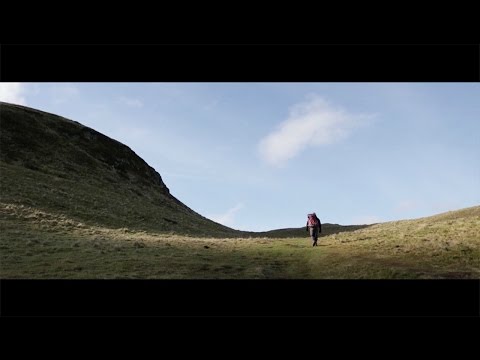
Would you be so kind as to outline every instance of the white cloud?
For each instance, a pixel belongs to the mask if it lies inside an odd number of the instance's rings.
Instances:
[[[79,89],[75,86],[70,84],[63,84],[61,85],[55,85],[51,90],[52,99],[53,103],[57,105],[60,104],[67,102],[78,96],[80,93]]]
[[[239,203],[232,208],[226,211],[225,213],[208,216],[210,219],[218,223],[222,224],[226,226],[233,226],[235,218],[236,213],[245,206],[244,205],[243,203]]]
[[[262,158],[268,163],[275,166],[281,166],[304,150],[305,148],[331,144],[338,142],[348,137],[352,130],[356,127],[363,124],[363,119],[371,116],[349,114],[344,110],[340,108],[335,108],[324,99],[316,94],[312,94],[308,96],[306,101],[296,104],[290,108],[289,117],[278,126],[278,128],[261,140],[259,144],[259,151]]]
[[[362,216],[354,217],[352,220],[351,224],[354,225],[362,225],[366,224],[366,225],[378,223],[382,222],[381,218],[377,217],[379,216],[371,215],[365,215],[367,216]]]
[[[143,103],[141,100],[135,98],[121,97],[120,100],[122,103],[128,106],[133,107],[142,108],[144,104]]]
[[[25,89],[26,85],[22,83],[0,83],[0,101],[22,105],[26,105],[25,93]]]

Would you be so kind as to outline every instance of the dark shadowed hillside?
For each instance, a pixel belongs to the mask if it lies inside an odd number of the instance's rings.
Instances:
[[[6,203],[21,204],[65,215],[89,224],[99,224],[110,227],[122,227],[188,234],[219,236],[239,236],[239,232],[211,221],[196,213],[171,195],[159,174],[128,147],[123,144],[79,123],[55,115],[21,106],[4,103],[0,103],[0,127],[1,202]]]

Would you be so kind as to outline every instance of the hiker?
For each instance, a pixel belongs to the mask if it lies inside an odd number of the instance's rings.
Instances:
[[[306,231],[310,231],[310,235],[312,239],[312,246],[317,246],[317,242],[319,233],[321,233],[321,224],[320,220],[316,215],[315,213],[311,213],[313,214],[308,214],[308,218],[306,226]]]

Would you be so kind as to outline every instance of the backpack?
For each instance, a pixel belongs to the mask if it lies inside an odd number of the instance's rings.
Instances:
[[[317,226],[319,223],[318,219],[315,214],[308,214],[308,220],[307,222],[308,226]]]

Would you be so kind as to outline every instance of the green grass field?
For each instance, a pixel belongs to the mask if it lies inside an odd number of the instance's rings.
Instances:
[[[423,219],[385,223],[351,232],[344,232],[320,238],[318,247],[312,248],[307,234],[300,238],[225,238],[191,237],[122,228],[116,229],[85,225],[61,215],[40,211],[30,207],[2,203],[0,222],[2,236],[0,240],[1,278],[66,279],[109,279],[113,278],[162,279],[333,279],[458,278],[480,278],[480,248],[479,243],[480,207],[476,207]]]

